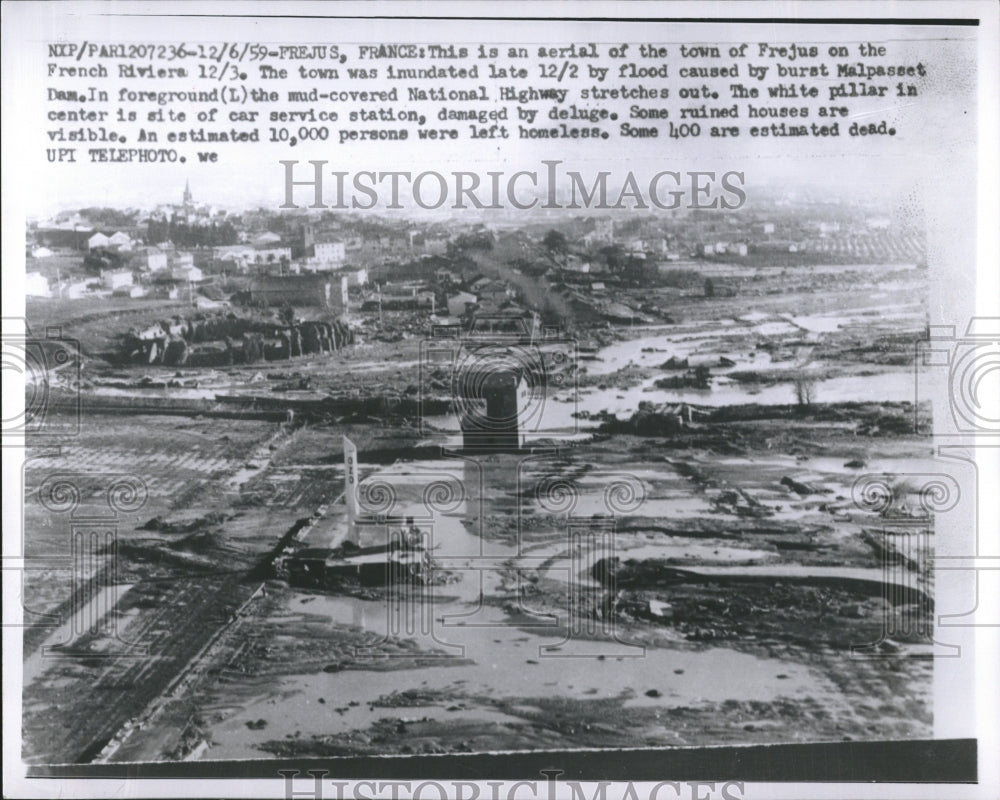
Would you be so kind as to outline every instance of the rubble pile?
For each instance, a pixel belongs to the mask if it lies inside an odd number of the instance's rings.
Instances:
[[[240,316],[231,313],[204,315],[192,318],[177,316],[140,331],[133,329],[123,336],[119,355],[122,361],[133,364],[199,367],[213,367],[281,360],[307,355],[334,352],[354,342],[354,334],[342,320],[320,321],[306,321],[290,324]]]
[[[626,421],[613,417],[604,422],[600,429],[602,433],[623,433],[648,437],[669,436],[680,432],[693,421],[695,417],[704,414],[702,410],[686,403],[666,403],[658,405],[644,401],[639,403],[637,411]]]

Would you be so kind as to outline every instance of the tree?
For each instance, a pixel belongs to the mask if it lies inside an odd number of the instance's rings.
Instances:
[[[545,236],[543,240],[543,245],[551,256],[564,256],[568,251],[568,242],[566,236],[562,232],[552,229]]]
[[[626,255],[623,247],[619,244],[615,243],[601,247],[599,253],[610,271],[615,272],[620,271],[626,260]]]
[[[447,246],[447,251],[449,256],[456,257],[465,252],[476,250],[486,252],[493,250],[494,242],[492,233],[488,230],[484,228],[457,236],[454,240],[449,242]]]
[[[715,296],[715,290],[714,283],[710,277],[706,277],[704,284],[704,296],[707,298],[711,298]]]
[[[815,398],[815,381],[808,377],[800,374],[795,378],[794,385],[797,403],[799,407],[805,408],[811,405]]]

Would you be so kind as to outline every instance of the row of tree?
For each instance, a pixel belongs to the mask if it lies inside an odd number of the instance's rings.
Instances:
[[[168,241],[180,247],[208,247],[234,245],[239,241],[238,233],[232,222],[225,220],[219,223],[213,222],[209,225],[191,224],[172,215],[169,219],[150,219],[147,228],[147,241],[153,245]]]

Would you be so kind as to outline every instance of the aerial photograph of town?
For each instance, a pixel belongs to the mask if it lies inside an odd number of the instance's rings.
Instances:
[[[792,187],[759,193],[739,209],[608,210],[444,215],[211,206],[181,174],[174,193],[140,208],[91,205],[28,221],[26,233],[27,405],[24,518],[23,758],[30,764],[220,760],[928,738],[932,733],[933,503],[897,475],[931,472],[930,407],[915,390],[915,345],[929,325],[925,222],[913,207]]]

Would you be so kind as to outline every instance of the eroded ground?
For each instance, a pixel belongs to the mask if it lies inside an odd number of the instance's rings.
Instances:
[[[902,475],[933,471],[925,407],[914,404],[913,351],[925,324],[920,271],[802,276],[779,270],[750,279],[737,299],[666,293],[648,298],[671,317],[640,328],[587,327],[573,332],[580,366],[549,393],[528,453],[472,457],[461,452],[457,422],[447,410],[447,369],[422,363],[418,337],[382,342],[377,335],[333,357],[198,373],[151,372],[145,387],[137,374],[96,368],[86,372],[81,433],[58,448],[33,448],[26,470],[26,546],[29,554],[64,555],[77,515],[105,514],[108,475],[139,479],[144,500],[117,513],[115,551],[95,547],[85,569],[61,565],[25,575],[25,607],[52,616],[26,630],[25,754],[32,761],[213,758],[918,737],[931,733],[929,640],[931,515]],[[364,475],[393,487],[384,513],[414,517],[431,538],[440,579],[388,590],[307,592],[276,579],[269,565],[283,542],[327,546],[344,532],[341,436],[346,433],[358,443]],[[81,497],[72,509],[43,502],[48,480],[71,474]],[[885,474],[893,504],[859,503],[858,479]],[[332,399],[328,412],[284,415],[281,403]],[[795,378],[805,376],[812,395],[799,405]],[[886,581],[909,588],[884,600]],[[708,386],[698,386],[697,366],[708,369]],[[423,418],[415,399],[435,399]],[[177,405],[147,414],[161,398]],[[109,573],[119,591],[102,594]]]

